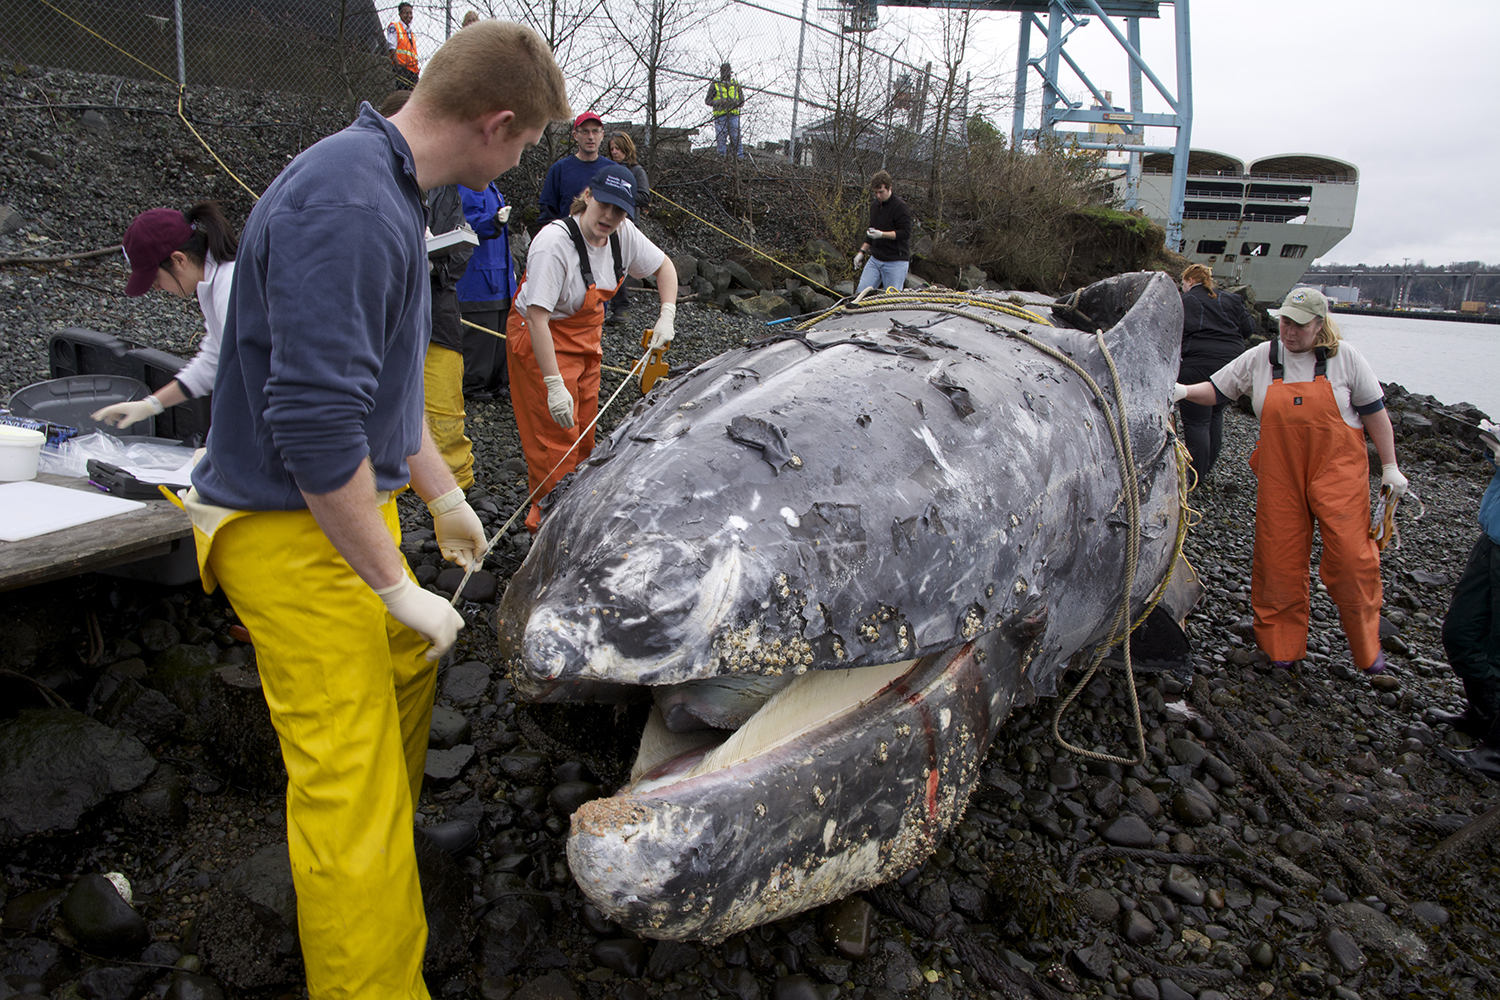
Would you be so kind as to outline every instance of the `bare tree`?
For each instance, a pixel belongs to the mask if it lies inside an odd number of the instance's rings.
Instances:
[[[943,65],[944,76],[936,107],[932,133],[930,191],[938,221],[942,221],[944,204],[944,163],[948,150],[949,135],[953,133],[953,117],[959,101],[961,87],[959,79],[964,63],[972,30],[979,22],[979,17],[972,8],[957,9],[949,8],[943,12],[940,34],[940,60]]]
[[[642,107],[646,120],[646,170],[654,171],[658,131],[663,121],[689,107],[696,85],[689,82],[684,88],[679,74],[668,72],[669,65],[686,63],[692,55],[682,40],[705,20],[710,12],[703,0],[629,0],[604,10],[620,39],[635,57],[637,72],[644,78],[645,96]]]

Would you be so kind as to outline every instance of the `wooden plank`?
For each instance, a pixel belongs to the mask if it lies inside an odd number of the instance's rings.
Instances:
[[[146,508],[16,542],[0,542],[0,591],[41,583],[169,552],[176,548],[173,543],[193,536],[189,517],[171,502],[163,499],[146,501]],[[97,493],[85,480],[43,473],[37,476],[37,482]]]

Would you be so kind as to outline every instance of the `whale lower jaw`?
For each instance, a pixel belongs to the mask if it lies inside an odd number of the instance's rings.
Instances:
[[[994,635],[920,660],[852,670],[808,672],[775,695],[733,735],[668,734],[654,710],[632,780],[614,796],[587,803],[573,815],[567,849],[571,871],[586,896],[609,917],[644,937],[719,941],[748,928],[794,914],[885,882],[924,860],[962,815],[995,727],[1007,715],[1021,675],[1004,642]]]

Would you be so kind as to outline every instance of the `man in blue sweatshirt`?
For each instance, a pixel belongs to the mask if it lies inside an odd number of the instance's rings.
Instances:
[[[1457,583],[1443,626],[1442,637],[1449,662],[1465,687],[1467,704],[1462,714],[1429,712],[1436,722],[1447,723],[1481,741],[1472,751],[1454,751],[1440,744],[1436,752],[1450,763],[1500,782],[1500,468],[1498,468],[1481,500],[1479,515],[1481,533],[1470,554],[1465,571]],[[1500,428],[1484,419],[1480,424],[1481,438],[1493,466],[1500,460]]]
[[[603,133],[602,119],[591,110],[579,115],[574,122],[572,133],[578,148],[576,152],[555,162],[547,173],[539,198],[540,214],[536,223],[537,228],[554,219],[568,218],[573,201],[583,190],[600,167],[599,156]]]
[[[401,555],[395,495],[409,485],[428,503],[442,555],[464,566],[484,547],[483,529],[434,446],[423,419],[423,363],[431,328],[430,285],[421,191],[457,183],[480,189],[514,165],[549,120],[570,115],[562,76],[544,42],[530,28],[486,20],[453,36],[432,58],[404,109],[387,121],[365,104],[353,124],[304,151],[275,179],[252,211],[243,232],[215,387],[212,429],[188,497],[205,589],[221,585],[255,644],[259,671],[287,770],[287,831],[309,995],[316,1000],[373,996],[427,999],[421,968],[427,932],[415,860],[413,823],[424,767],[438,656],[452,646],[464,621],[441,597],[417,586]]]

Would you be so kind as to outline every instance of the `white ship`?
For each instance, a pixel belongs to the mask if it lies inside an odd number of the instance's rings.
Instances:
[[[1340,242],[1352,229],[1358,184],[1358,167],[1324,155],[1293,153],[1264,157],[1248,163],[1218,151],[1195,149],[1190,152],[1184,205],[1182,253],[1192,261],[1208,265],[1220,285],[1251,285],[1259,302],[1273,304],[1299,283],[1306,269]],[[1153,221],[1166,226],[1173,161],[1171,153],[1144,154],[1138,192],[1138,205]]]

